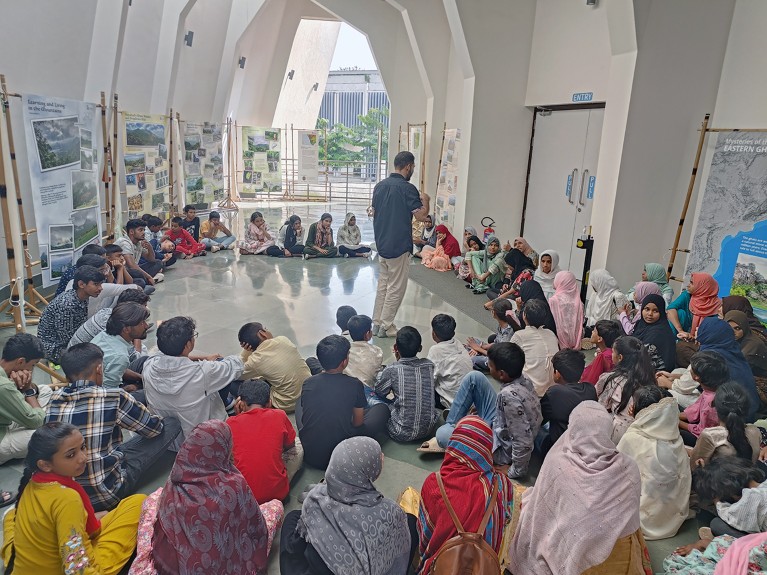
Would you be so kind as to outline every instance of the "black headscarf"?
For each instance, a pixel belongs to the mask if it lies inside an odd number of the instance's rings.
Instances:
[[[510,277],[510,283],[513,284],[517,277],[526,269],[535,270],[535,266],[532,260],[521,252],[521,251],[515,248],[508,252],[504,258],[504,260],[513,270]]]
[[[296,215],[292,215],[285,223],[286,228],[285,239],[285,248],[288,249],[294,246],[298,243],[294,227],[295,221],[300,221],[300,217]]]
[[[479,247],[480,251],[485,249],[485,245],[484,244],[476,235],[472,235],[467,239],[466,244],[469,245],[472,241],[476,242]]]
[[[748,319],[748,323],[751,330],[757,332],[763,336],[767,336],[767,330],[754,313],[752,305],[745,296],[732,295],[722,298],[722,314],[725,315],[730,311],[741,311],[745,313]]]
[[[557,333],[556,324],[547,300],[540,284],[534,280],[529,280],[521,283],[519,290],[519,296],[522,301],[521,311],[523,310],[525,304],[531,300],[540,300],[545,304],[547,312],[546,320],[543,327],[550,330],[555,334]],[[524,328],[525,324],[520,311],[518,315],[520,318],[520,323]]]
[[[646,347],[653,362],[653,366],[656,371],[672,371],[676,365],[676,338],[667,318],[664,298],[657,294],[650,294],[643,299],[639,312],[640,318],[636,324],[632,335],[641,341]],[[641,314],[644,307],[650,303],[654,304],[660,313],[660,317],[657,322],[650,324],[646,323]]]

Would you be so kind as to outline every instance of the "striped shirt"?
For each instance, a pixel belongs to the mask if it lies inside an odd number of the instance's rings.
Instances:
[[[384,398],[391,390],[395,397],[393,403],[389,404],[390,410],[390,418],[388,422],[388,433],[395,441],[410,441],[423,438],[430,434],[439,416],[434,403],[434,385],[433,381],[434,365],[431,360],[415,358],[403,358],[385,368],[381,373],[375,389],[377,395]]]
[[[129,394],[121,389],[107,389],[86,380],[79,380],[55,391],[47,408],[46,422],[59,421],[70,423],[79,428],[87,445],[88,459],[85,472],[76,479],[83,487],[93,503],[100,503],[107,508],[113,508],[121,499],[120,491],[124,481],[121,463],[123,456],[120,447],[122,440],[121,428],[130,430],[148,438],[155,437],[161,433],[163,428],[162,418],[152,414]]]

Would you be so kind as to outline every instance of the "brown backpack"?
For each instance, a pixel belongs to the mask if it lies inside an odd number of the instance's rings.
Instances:
[[[443,500],[459,534],[444,543],[435,555],[429,571],[429,575],[500,575],[500,565],[498,555],[484,539],[484,533],[490,518],[498,493],[498,484],[494,481],[493,490],[487,505],[485,513],[477,532],[465,532],[446,494],[440,473],[436,472],[436,477]]]

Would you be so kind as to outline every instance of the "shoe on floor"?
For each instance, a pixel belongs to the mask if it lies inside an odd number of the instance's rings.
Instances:
[[[157,283],[164,281],[164,274],[162,273],[157,273],[153,278],[156,284]]]
[[[145,295],[149,295],[153,294],[156,290],[156,288],[154,286],[150,285],[146,285],[143,289]]]
[[[381,338],[392,338],[396,337],[397,333],[397,328],[393,325],[384,331],[383,326],[379,326],[378,337]]]
[[[222,249],[229,250],[234,250],[235,246],[235,244],[233,243],[226,246],[223,246]]]
[[[211,252],[214,253],[215,253],[221,250],[221,246],[217,245],[213,245],[212,247],[211,245]]]

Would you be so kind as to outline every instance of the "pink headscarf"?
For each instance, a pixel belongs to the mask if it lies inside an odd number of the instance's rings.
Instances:
[[[634,300],[639,308],[646,297],[653,294],[658,295],[662,295],[660,288],[655,282],[645,281],[636,283],[634,290]],[[632,324],[636,324],[641,317],[641,309],[639,309],[631,319]]]
[[[555,321],[560,348],[580,349],[583,330],[584,307],[580,298],[578,283],[573,273],[569,271],[560,271],[555,276],[553,284],[555,291],[549,300],[549,305]]]
[[[552,447],[542,466],[534,487],[525,492],[518,526],[509,548],[510,570],[514,574],[559,575],[579,575],[588,569],[605,561],[610,555],[617,540],[632,534],[640,528],[639,513],[641,480],[638,467],[631,457],[618,452],[612,438],[612,416],[596,401],[583,401],[572,411],[568,429]]]
[[[750,551],[758,547],[764,547],[767,542],[767,533],[756,533],[736,539],[731,545],[717,565],[713,575],[749,575]]]

